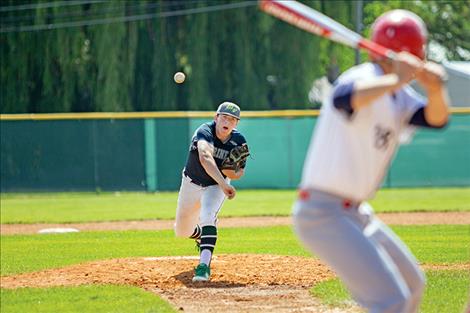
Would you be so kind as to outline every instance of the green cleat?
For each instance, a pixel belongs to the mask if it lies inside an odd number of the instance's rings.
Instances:
[[[209,281],[210,275],[210,269],[206,264],[202,263],[195,268],[195,274],[192,280],[194,282],[198,282]]]

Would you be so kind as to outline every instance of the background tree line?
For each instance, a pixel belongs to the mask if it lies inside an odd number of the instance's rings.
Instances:
[[[297,29],[260,12],[255,2],[236,0],[204,0],[194,1],[168,0],[138,1],[73,1],[66,5],[64,1],[32,0],[28,1],[8,0],[0,4],[1,113],[28,113],[53,112],[214,110],[221,101],[231,100],[250,110],[308,108],[313,106],[307,96],[314,80],[325,75],[335,66],[341,71],[354,64],[354,51]],[[371,24],[378,15],[391,8],[404,8],[414,11],[424,19],[430,32],[430,38],[447,48],[447,58],[455,60],[468,59],[470,48],[470,1],[363,1],[363,33],[367,35]],[[354,30],[355,1],[303,0],[306,4],[319,10]],[[173,82],[173,74],[180,70],[187,74],[187,81],[180,86]]]

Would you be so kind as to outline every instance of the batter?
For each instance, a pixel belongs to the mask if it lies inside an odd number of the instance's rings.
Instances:
[[[294,206],[294,225],[299,238],[310,251],[328,264],[338,275],[358,303],[373,313],[398,313],[417,312],[425,286],[425,277],[415,258],[406,246],[392,231],[375,216],[372,209],[365,201],[374,197],[381,184],[399,145],[400,138],[415,127],[443,128],[448,120],[448,100],[446,88],[443,83],[444,69],[439,65],[425,60],[425,46],[427,39],[427,32],[423,21],[413,13],[403,10],[393,10],[379,17],[372,26],[372,40],[397,52],[397,57],[392,61],[371,54],[371,62],[354,67],[342,74],[336,82],[331,96],[324,103],[305,161],[298,199]],[[423,87],[427,94],[427,99],[421,97],[412,90],[408,83],[414,79]]]

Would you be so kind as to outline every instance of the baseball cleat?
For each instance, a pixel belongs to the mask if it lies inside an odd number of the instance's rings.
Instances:
[[[195,274],[192,280],[194,282],[200,282],[209,281],[210,277],[210,269],[206,264],[202,263],[195,268]]]

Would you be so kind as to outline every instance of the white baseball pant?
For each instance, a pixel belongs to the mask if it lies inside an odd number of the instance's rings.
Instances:
[[[191,236],[197,224],[202,227],[205,226],[216,226],[217,220],[217,216],[222,206],[225,199],[225,195],[219,185],[215,185],[204,187],[192,183],[190,178],[184,175],[183,175],[177,203],[176,218],[174,227],[176,236],[179,237],[185,237],[187,238]],[[227,177],[226,181],[230,181]]]

